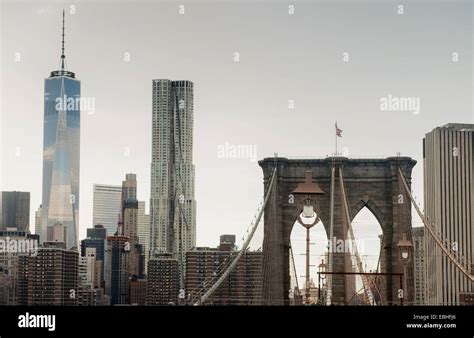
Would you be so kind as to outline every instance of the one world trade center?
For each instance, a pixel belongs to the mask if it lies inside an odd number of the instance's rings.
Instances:
[[[42,228],[41,241],[60,241],[65,242],[67,248],[77,248],[79,217],[79,182],[80,160],[80,81],[76,79],[74,73],[67,70],[64,49],[64,10],[63,12],[62,43],[62,51],[59,70],[51,72],[50,77],[45,80],[44,114],[43,153],[43,179],[42,202]]]

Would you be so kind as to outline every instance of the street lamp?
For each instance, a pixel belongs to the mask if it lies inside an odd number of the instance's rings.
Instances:
[[[324,264],[324,258],[318,266],[318,304],[322,304],[321,300],[321,296],[322,280],[324,283],[324,279],[326,278],[326,276],[325,274],[323,278],[321,275],[324,272],[326,272],[326,268],[327,268],[326,264]]]
[[[308,169],[305,173],[305,183],[299,183],[292,193],[293,194],[302,196],[304,202],[302,211],[297,215],[297,222],[306,228],[306,273],[305,298],[306,304],[310,304],[310,239],[310,229],[319,222],[320,218],[314,211],[313,200],[314,196],[320,194],[325,194],[317,183],[313,182],[312,177],[312,172]],[[302,219],[308,220],[308,224]]]
[[[405,290],[408,291],[407,276],[407,265],[411,258],[410,255],[413,245],[410,241],[406,239],[406,234],[403,234],[403,235],[402,239],[398,242],[397,246],[399,250],[400,259],[403,265],[404,271],[404,286],[402,289],[402,301],[405,295]],[[402,304],[403,306],[403,301]]]

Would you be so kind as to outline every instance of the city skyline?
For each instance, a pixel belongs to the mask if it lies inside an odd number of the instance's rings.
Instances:
[[[354,81],[363,74],[362,70],[375,60],[367,58],[368,52],[364,51],[365,59],[356,59],[354,68],[350,68],[353,61],[343,64],[344,44],[351,48],[349,61],[353,59],[354,54],[353,50],[357,51],[356,46],[348,44],[348,40],[342,39],[344,43],[329,49],[333,54],[326,53],[318,54],[320,58],[314,61],[316,66],[319,62],[320,66],[312,69],[311,73],[317,73],[322,70],[318,67],[329,66],[333,71],[334,77],[330,83],[329,95],[324,98],[323,93],[329,94],[321,85],[330,79],[327,73],[322,73],[311,81],[304,82],[307,94],[298,96],[297,92],[302,89],[290,90],[289,85],[282,85],[286,93],[277,92],[273,95],[264,89],[261,82],[259,87],[264,91],[253,96],[253,108],[249,105],[244,105],[245,109],[231,107],[239,100],[232,100],[233,91],[221,91],[222,95],[215,95],[214,91],[219,87],[220,78],[212,74],[211,81],[205,79],[201,73],[191,68],[203,60],[198,58],[195,62],[189,62],[183,67],[167,71],[177,73],[169,78],[186,78],[198,84],[199,93],[196,97],[199,103],[199,108],[195,109],[196,126],[195,139],[197,148],[194,155],[196,166],[196,199],[199,203],[197,218],[197,229],[198,245],[213,245],[216,233],[221,233],[221,221],[216,220],[215,214],[230,214],[231,218],[226,225],[226,232],[240,234],[244,233],[258,203],[262,196],[261,172],[255,162],[251,162],[251,158],[234,158],[229,154],[224,154],[223,158],[218,155],[219,146],[229,143],[235,146],[257,146],[258,159],[270,156],[277,150],[283,157],[287,154],[300,154],[293,149],[301,149],[301,155],[311,155],[315,157],[323,157],[333,152],[332,126],[336,117],[340,126],[344,131],[340,149],[348,148],[350,157],[364,156],[368,154],[381,153],[382,157],[395,155],[397,151],[413,157],[418,161],[414,175],[414,187],[416,195],[421,199],[422,191],[421,139],[429,130],[446,122],[467,122],[472,121],[472,104],[468,92],[472,87],[468,74],[472,72],[472,67],[466,59],[460,58],[461,62],[454,64],[451,58],[452,51],[444,50],[446,61],[440,56],[434,59],[435,64],[444,67],[437,70],[443,74],[443,79],[454,77],[446,74],[457,75],[452,83],[463,89],[458,92],[450,92],[450,99],[447,104],[439,101],[435,98],[443,88],[433,90],[429,93],[419,90],[414,86],[408,88],[408,81],[396,82],[391,86],[385,83],[382,90],[376,91],[379,95],[374,94],[371,100],[362,101],[354,99],[348,102],[355,105],[351,109],[334,101],[335,97],[344,94],[350,98],[356,94],[367,94],[367,88],[362,89],[349,88]],[[94,112],[85,110],[82,114],[87,121],[89,129],[86,138],[82,140],[84,147],[81,151],[87,153],[87,164],[82,167],[87,173],[80,177],[88,183],[82,183],[82,191],[90,197],[92,193],[92,187],[91,182],[108,184],[118,182],[115,178],[121,177],[127,172],[136,172],[139,183],[138,199],[148,201],[147,191],[149,172],[149,152],[150,146],[145,143],[151,143],[146,135],[150,129],[151,110],[149,106],[150,99],[149,92],[150,83],[153,78],[164,78],[158,74],[147,74],[133,61],[128,62],[124,61],[126,51],[122,53],[117,52],[121,62],[114,61],[127,76],[131,76],[130,70],[123,68],[128,66],[139,73],[142,80],[138,85],[147,95],[132,95],[126,99],[132,99],[136,103],[140,101],[137,106],[142,113],[133,115],[132,119],[123,118],[119,128],[113,128],[114,133],[123,129],[124,124],[138,123],[136,129],[145,130],[134,137],[140,141],[128,139],[121,144],[111,147],[103,142],[97,128],[102,128],[108,124],[102,117],[112,118],[106,104],[111,95],[96,89],[95,94],[91,95],[93,88],[97,89],[97,80],[88,72],[90,79],[88,80],[89,96],[93,96],[98,104],[98,97],[105,97],[106,101],[95,107]],[[13,129],[8,126],[15,126],[18,122],[15,117],[2,115],[2,138],[2,146],[3,150],[2,161],[2,183],[3,190],[19,190],[30,191],[32,195],[30,212],[32,215],[41,202],[38,199],[38,189],[25,188],[26,185],[33,187],[39,183],[31,184],[30,178],[25,176],[16,177],[12,169],[18,169],[20,174],[26,164],[30,168],[37,168],[37,155],[25,160],[28,154],[34,154],[32,143],[37,143],[40,138],[36,137],[29,141],[20,141],[8,137]],[[236,48],[225,48],[218,50],[215,60],[222,70],[238,71],[240,66],[242,71],[248,75],[249,70],[255,71],[256,61],[268,66],[263,68],[262,75],[268,75],[268,70],[284,70],[283,74],[290,78],[295,78],[295,73],[301,75],[302,70],[297,67],[292,70],[282,64],[276,64],[275,56],[269,52],[267,54],[257,53],[257,46],[252,42],[263,41],[262,39],[255,39],[251,42],[238,39],[233,30],[229,28]],[[417,96],[422,97],[420,114],[416,115],[406,112],[397,112],[393,113],[381,112],[378,106],[380,98],[396,92],[397,90],[401,92],[405,91],[411,96]],[[80,20],[86,20],[85,14],[89,13],[94,17],[104,10],[99,7],[95,13],[86,5],[80,5],[76,14],[68,14],[67,20],[71,23],[71,39],[68,46],[77,54],[70,58],[74,69],[80,69],[82,74],[86,71],[84,62],[79,56],[80,46],[77,42],[77,37],[82,34]],[[301,114],[302,119],[306,118],[315,123],[317,132],[322,135],[304,135],[296,137],[280,138],[279,134],[289,134],[290,130],[286,122],[289,117],[294,118],[295,113]],[[263,36],[273,36],[257,24],[257,19],[263,15],[269,19],[265,14],[264,6],[254,5],[250,8],[256,8],[247,19],[249,25]],[[468,40],[469,34],[464,35],[458,34],[450,46],[455,47],[460,55],[469,55],[472,46]],[[88,206],[84,210],[80,230],[79,238],[84,238],[85,229],[92,226],[91,198],[82,197]],[[45,17],[50,18],[57,18],[59,11],[59,5],[54,11],[50,8],[37,6],[38,11],[29,14],[39,22],[44,22]],[[27,105],[20,104],[23,109],[13,105],[9,94],[11,89],[2,88],[2,113],[6,109],[13,111],[28,111]],[[205,10],[189,6],[185,16],[189,16],[190,23],[184,20],[183,33],[188,25],[196,24],[196,20],[201,21]],[[229,88],[245,98],[247,94],[245,77],[234,75],[233,79],[236,83],[229,82]],[[220,171],[228,172],[230,176],[239,174],[247,179],[243,180],[228,179],[225,184],[219,183],[210,184],[218,175]],[[412,27],[418,27],[416,20],[421,18],[423,24],[430,24],[434,22],[415,11],[421,9],[416,4],[413,9],[418,16],[404,17]],[[265,139],[253,135],[261,129],[251,125],[253,121],[257,121],[256,125],[262,125],[265,131],[266,121],[273,117],[272,131],[264,133]],[[309,15],[298,9],[297,5],[295,15],[301,20],[296,26],[300,32],[309,22]],[[13,62],[11,57],[7,59],[4,54],[2,58],[2,67],[7,69],[5,77],[12,80],[7,82],[17,83],[15,79],[7,66]],[[395,59],[405,57],[396,53],[383,62],[375,63],[374,67],[381,70],[390,65],[390,58]],[[399,20],[388,15],[393,8],[382,4],[378,8],[378,14],[387,16],[391,20]],[[341,73],[344,67],[349,68],[350,77],[346,78],[347,82],[342,88],[337,84],[337,79],[345,78]],[[274,45],[269,49],[282,52],[281,56],[288,62],[293,48],[283,50]],[[8,34],[4,42],[8,51],[15,51],[15,46],[9,38],[15,36],[13,32]],[[169,62],[171,57],[179,59],[179,53],[161,51],[160,56]],[[273,17],[288,20],[287,8],[274,5],[276,9],[280,8],[281,12]],[[323,10],[343,18],[345,15],[335,13],[337,6],[326,5],[322,6]],[[261,103],[270,102],[270,110],[277,112],[270,115],[263,114],[264,119],[258,118],[259,112],[265,111],[267,106]],[[416,54],[411,54],[415,60],[414,64],[420,68],[423,52],[418,49]],[[460,9],[455,10],[447,5],[447,11],[442,14],[449,18],[453,18],[455,14],[459,14]],[[311,89],[319,88],[317,96],[317,107],[313,110],[310,99],[315,94]],[[15,70],[19,75],[23,71],[20,65],[28,64],[23,51],[23,60],[15,65]],[[413,69],[408,62],[407,69],[397,69],[409,78],[414,79],[410,73]],[[58,36],[57,20],[52,20],[51,37]],[[435,41],[428,39],[425,45],[442,55],[441,51],[434,45]],[[213,111],[225,112],[236,118],[227,120],[219,114],[209,114]],[[431,79],[424,69],[419,69],[413,72],[418,75],[423,74],[427,83]],[[33,131],[27,135],[38,135],[37,128],[26,123],[25,129]],[[372,116],[373,125],[360,125],[360,120]],[[468,23],[468,17],[462,15],[456,20],[457,24]],[[396,126],[401,130],[397,137],[393,137],[395,128],[387,128],[388,124]],[[48,39],[45,43],[57,52],[57,44]],[[291,36],[288,32],[282,34],[285,38],[285,43],[292,44]],[[21,9],[21,5],[4,8],[14,12]],[[400,129],[402,122],[412,124],[410,129]],[[104,169],[101,163],[112,163],[106,159],[113,160],[114,165]],[[206,132],[211,125],[215,130],[216,137]],[[316,41],[326,41],[330,37],[315,36]],[[42,56],[38,56],[39,64],[45,64],[51,66],[51,60],[42,63]],[[230,202],[228,195],[231,189],[236,199]],[[447,27],[455,33],[461,33],[452,25]],[[322,113],[326,110],[336,115],[329,117]],[[111,22],[115,23],[114,18],[119,18],[119,14],[111,10],[116,16],[112,16]],[[294,100],[294,109],[289,109],[289,100]],[[381,137],[388,142],[370,142]],[[354,109],[359,115],[355,120],[351,116]],[[100,124],[90,121],[95,117],[102,120]],[[161,5],[168,11],[176,8],[172,6]],[[196,26],[209,29],[208,25],[201,23]],[[367,27],[360,26],[359,29],[368,34]],[[216,19],[220,22],[229,19],[224,16]],[[322,18],[322,23],[315,23],[316,26],[329,23]],[[235,62],[235,52],[239,53],[239,62]],[[456,112],[447,114],[441,112],[449,109]],[[211,39],[215,38],[219,41],[220,35],[210,35]],[[307,48],[314,56],[317,49]],[[448,71],[452,66],[457,67],[452,74]],[[209,103],[209,95],[215,100],[214,104]],[[102,149],[105,153],[99,153],[91,149]],[[137,13],[141,13],[146,16],[143,9],[137,9]],[[238,134],[239,130],[247,130],[246,134]],[[130,61],[134,59],[135,53],[130,53]],[[314,86],[317,80],[321,78],[321,84]],[[373,132],[373,138],[360,133],[368,134]],[[315,11],[317,5],[307,7]],[[212,8],[213,13],[223,8]],[[234,206],[237,202],[239,207],[237,213]],[[371,113],[362,113],[368,107]],[[138,30],[143,33],[143,28],[139,24]],[[144,62],[146,70],[150,70],[148,64]],[[20,150],[20,156],[16,156],[18,146]],[[91,170],[95,170],[99,173],[91,175]],[[308,146],[314,142],[319,147]],[[182,48],[171,43],[170,47]],[[193,12],[201,14],[197,19]],[[425,34],[429,37],[437,31]],[[38,71],[44,74],[47,68]],[[460,71],[469,71],[463,76]],[[242,48],[244,52],[233,51]],[[243,5],[243,9],[235,8],[244,11],[247,7]],[[319,114],[309,113],[318,110]],[[382,122],[377,123],[377,116]],[[101,140],[100,144],[93,140]],[[125,110],[118,109],[122,114]],[[128,109],[134,109],[127,104]],[[39,67],[35,61],[35,68]],[[372,73],[372,80],[376,79]],[[212,120],[215,124],[209,125]],[[91,68],[96,70],[96,65]],[[219,196],[226,198],[215,198]],[[37,83],[33,88],[38,87]],[[346,109],[346,113],[341,112]],[[108,172],[113,169],[112,173]]]
[[[313,332],[341,336],[463,336],[473,330],[474,279],[474,0],[231,0],[82,0],[0,0],[0,311],[0,337],[24,335],[45,336],[97,335],[138,337],[162,331],[160,323],[178,323],[178,335],[194,335],[207,323],[211,334],[230,333],[238,323],[259,323],[264,337],[281,335],[283,322],[298,335]]]

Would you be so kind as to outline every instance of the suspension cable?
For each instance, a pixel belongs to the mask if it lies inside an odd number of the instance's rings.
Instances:
[[[252,227],[248,237],[246,239],[237,255],[226,270],[209,290],[202,296],[200,300],[196,305],[204,304],[208,298],[215,292],[237,264],[242,256],[247,250],[249,244],[260,222],[260,220],[263,214],[274,184],[277,171],[277,167],[275,165],[271,178],[265,198],[260,210],[257,218]]]

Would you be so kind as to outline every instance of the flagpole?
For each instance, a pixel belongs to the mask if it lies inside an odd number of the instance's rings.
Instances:
[[[337,136],[338,138],[337,133],[337,122],[336,120],[335,127],[336,127],[335,134],[335,152],[334,157],[338,156],[337,155]]]

